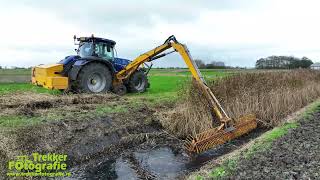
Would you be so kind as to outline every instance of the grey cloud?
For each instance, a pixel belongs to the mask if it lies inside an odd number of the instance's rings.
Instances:
[[[17,5],[31,7],[46,11],[51,12],[62,19],[71,23],[75,23],[84,27],[84,28],[88,27],[91,29],[106,31],[120,31],[124,28],[128,28],[132,25],[134,25],[147,28],[155,23],[153,17],[155,17],[170,23],[176,23],[191,22],[198,17],[199,13],[206,10],[218,10],[240,8],[249,3],[249,0],[236,1],[232,0],[220,1],[222,0],[211,0],[193,1],[177,0],[173,1],[167,0],[155,0],[151,1],[147,0],[141,1],[135,1],[131,0],[123,1],[105,1],[101,0],[93,1],[67,1],[63,0],[47,1],[22,0],[17,3],[12,3],[12,5]]]
[[[159,20],[174,24],[182,24],[186,22],[195,22],[201,11],[212,10],[220,11],[218,10],[248,8],[248,4],[252,5],[257,3],[249,0],[241,0],[237,1],[231,0],[209,0],[195,1],[177,0],[173,1],[165,0],[153,0],[135,1],[131,0],[123,1],[108,1],[104,0],[88,1],[81,0],[75,1],[58,0],[52,1],[48,1],[20,0],[19,2],[9,1],[5,2],[0,0],[0,6],[13,8],[18,7],[28,7],[40,12],[47,12],[59,18],[58,19],[79,27],[79,32],[83,32],[82,29],[93,33],[97,32],[101,34],[106,33],[114,35],[110,38],[119,41],[117,38],[122,37],[122,41],[117,44],[117,48],[119,52],[119,56],[131,59],[152,48],[154,44],[153,40],[143,37],[132,37],[131,42],[124,39],[136,32],[129,33],[132,27],[138,27],[147,29],[152,27],[156,24],[155,20]],[[190,44],[190,48],[191,52],[195,58],[201,58],[208,61],[214,59],[223,60],[227,59],[229,65],[238,65],[251,66],[253,61],[246,53],[241,52],[240,47],[223,48],[215,47],[206,47]],[[58,51],[59,56],[65,53],[73,53],[74,46],[72,46],[72,37],[70,37],[70,46],[62,46],[26,47],[16,46],[11,48],[18,52],[22,50],[35,54],[39,52],[47,53],[51,61],[55,59],[57,61],[63,57],[52,57],[52,51]],[[177,55],[173,55],[156,62],[157,66],[163,67],[178,66],[184,66],[183,62]],[[42,61],[42,63],[48,63],[48,61],[35,57],[35,62]],[[236,63],[233,59],[241,60],[243,63]],[[132,41],[136,41],[133,48]],[[159,45],[163,42],[159,42],[155,45]],[[31,59],[25,63],[34,61]]]

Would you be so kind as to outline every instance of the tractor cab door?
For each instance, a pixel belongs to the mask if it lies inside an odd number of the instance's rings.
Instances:
[[[95,44],[95,52],[94,50],[95,55],[105,60],[109,61],[113,61],[114,59],[114,51],[113,47],[109,44],[101,42],[99,42]]]

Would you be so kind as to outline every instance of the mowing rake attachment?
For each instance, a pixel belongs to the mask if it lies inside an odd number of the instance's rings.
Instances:
[[[191,154],[198,154],[214,147],[218,145],[224,144],[226,142],[248,133],[257,127],[257,123],[255,115],[251,114],[249,114],[239,118],[239,119],[235,121],[232,120],[228,123],[231,125],[227,126],[226,127],[227,123],[223,123],[218,127],[214,128],[198,134],[194,137],[190,136],[186,139],[185,147],[187,151]]]

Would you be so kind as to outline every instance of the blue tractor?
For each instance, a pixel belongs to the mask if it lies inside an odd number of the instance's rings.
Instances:
[[[101,93],[109,91],[112,91],[118,94],[125,94],[127,91],[132,92],[145,92],[149,85],[145,68],[137,67],[134,72],[120,82],[115,77],[117,73],[125,69],[131,62],[131,60],[115,57],[114,47],[116,43],[115,41],[107,39],[95,37],[93,35],[90,37],[82,37],[78,38],[74,35],[75,44],[79,46],[76,50],[77,54],[66,57],[56,64],[49,66],[38,66],[33,68],[33,72],[32,83],[52,89],[70,90],[75,92],[92,93]],[[58,71],[54,72],[58,76],[50,77],[44,77],[41,75],[41,71],[47,71],[46,74],[48,74],[52,68],[56,68],[60,66],[64,66]]]

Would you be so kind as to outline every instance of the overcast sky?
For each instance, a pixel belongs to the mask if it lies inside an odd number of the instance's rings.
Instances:
[[[0,0],[0,33],[1,37],[0,50],[1,57],[0,66],[31,66],[39,64],[55,63],[67,55],[74,54],[73,35],[84,36],[94,35],[115,40],[117,43],[116,47],[119,57],[132,59],[162,43],[170,35],[174,34],[180,42],[186,43],[193,57],[202,59],[207,62],[214,61],[224,61],[227,65],[253,67],[258,58],[273,55],[291,55],[299,57],[306,56],[316,62],[320,60],[320,1],[312,0],[223,0],[197,0],[192,1],[180,0],[132,0],[120,1],[98,0],[79,0],[75,1],[57,0],[48,1],[24,0]],[[176,55],[170,55],[169,57],[155,61],[157,67],[184,66],[184,62]]]

